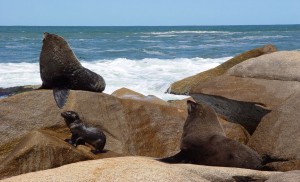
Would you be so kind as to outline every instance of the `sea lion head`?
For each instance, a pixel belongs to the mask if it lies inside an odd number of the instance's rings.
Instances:
[[[203,113],[204,109],[203,106],[200,104],[190,100],[188,100],[187,103],[188,119],[190,118],[190,119],[199,117],[199,116],[203,115],[204,111]]]
[[[42,49],[47,47],[48,49],[48,47],[52,49],[70,49],[69,45],[68,44],[64,39],[64,38],[60,36],[55,34],[51,34],[47,32],[46,31],[43,35],[43,45]]]
[[[66,61],[64,60],[74,60],[73,62],[77,67],[82,64],[80,64],[72,50],[68,43],[64,39],[64,38],[60,36],[55,34],[51,34],[47,32],[46,31],[43,35],[43,43],[40,57],[41,61],[50,62],[54,60],[55,60],[62,63]]]
[[[61,114],[61,115],[64,119],[67,125],[69,126],[69,124],[73,123],[75,121],[80,119],[78,114],[76,112],[72,111],[67,111],[62,113]]]
[[[194,135],[196,136],[201,132],[200,134],[204,131],[201,131],[202,124],[203,119],[202,119],[205,114],[204,109],[202,104],[197,103],[193,101],[188,100],[187,102],[187,106],[188,116],[186,119],[183,129],[182,140],[188,136],[186,135]]]
[[[44,64],[50,62],[54,62],[57,68],[59,64],[56,63],[58,63],[63,64],[67,66],[71,65],[77,69],[81,67],[81,65],[70,47],[68,43],[64,39],[64,38],[60,36],[55,34],[51,34],[47,32],[46,31],[43,35],[43,43],[41,52],[40,57],[40,62]],[[68,65],[68,62],[72,62],[70,63],[72,64]]]
[[[52,41],[54,41],[53,44],[57,43],[58,44],[68,44],[64,39],[64,38],[60,36],[55,34],[51,34],[47,32],[44,32],[43,37],[43,44],[48,43]]]

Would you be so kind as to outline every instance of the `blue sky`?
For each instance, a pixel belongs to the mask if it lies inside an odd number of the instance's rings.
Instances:
[[[104,0],[11,0],[0,0],[0,25],[23,25],[62,26],[129,26],[140,25],[145,26],[150,25],[245,25],[278,24],[300,24],[300,0],[205,0]]]

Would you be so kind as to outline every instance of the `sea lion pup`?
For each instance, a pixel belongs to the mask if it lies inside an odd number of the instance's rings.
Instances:
[[[82,123],[77,113],[73,111],[67,111],[62,113],[61,114],[61,115],[64,119],[68,128],[69,128],[72,134],[71,139],[67,139],[66,141],[70,144],[76,147],[77,145],[87,143],[91,145],[96,149],[94,150],[90,150],[95,154],[102,152],[104,147],[106,143],[106,137],[105,135],[102,131],[98,129],[93,127],[89,127]]]
[[[183,133],[180,147],[181,151],[173,156],[161,159],[159,161],[170,163],[189,163],[194,164],[214,166],[235,167],[253,169],[261,169],[262,165],[262,159],[259,154],[247,146],[228,138],[223,135],[218,131],[214,131],[206,126],[208,122],[213,122],[218,121],[217,116],[214,110],[205,105],[192,102],[193,101],[188,101],[188,116],[184,125],[183,129]]]
[[[78,90],[82,90],[96,92],[100,92],[104,91],[106,84],[103,78],[99,75],[82,66],[78,60],[68,44],[63,37],[45,32],[44,35],[42,49],[40,55],[40,75],[43,83],[42,84],[41,89],[53,89],[54,98],[59,108],[62,108],[66,102],[69,94],[69,89]]]

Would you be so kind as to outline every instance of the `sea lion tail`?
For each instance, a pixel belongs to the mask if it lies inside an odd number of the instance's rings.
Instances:
[[[63,107],[67,101],[69,95],[69,91],[71,90],[67,89],[64,89],[54,88],[53,91],[53,95],[57,105],[60,109],[63,108]]]
[[[180,152],[172,156],[164,158],[158,159],[157,160],[161,162],[170,163],[182,163],[184,159],[183,156],[183,151],[180,151]]]

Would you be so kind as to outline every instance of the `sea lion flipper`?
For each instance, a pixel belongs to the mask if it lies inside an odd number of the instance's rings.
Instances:
[[[158,159],[157,160],[161,162],[170,163],[180,163],[185,160],[186,157],[185,156],[183,151],[180,151],[180,152],[172,156]]]
[[[60,109],[63,108],[63,107],[65,104],[67,100],[69,95],[69,91],[71,90],[67,89],[64,89],[54,88],[53,91],[53,95],[57,105]]]

